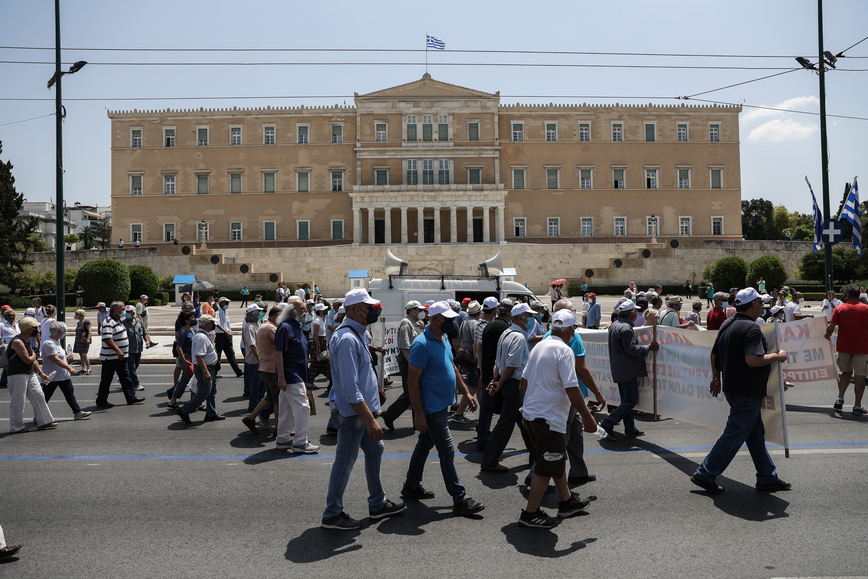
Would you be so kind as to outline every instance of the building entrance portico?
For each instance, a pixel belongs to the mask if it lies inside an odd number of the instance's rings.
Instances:
[[[463,186],[458,185],[442,186],[357,186],[348,194],[352,198],[353,217],[353,245],[383,244],[505,243],[504,211],[506,192],[501,184]]]

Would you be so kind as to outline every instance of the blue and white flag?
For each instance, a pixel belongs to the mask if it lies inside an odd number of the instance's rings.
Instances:
[[[438,50],[445,50],[445,42],[435,37],[426,34],[426,48],[430,48]]]
[[[853,184],[850,193],[841,213],[841,219],[849,221],[853,225],[852,242],[852,247],[855,248],[860,256],[862,252],[861,235],[861,226],[860,203],[856,178],[854,178]]]
[[[812,196],[813,204],[814,230],[813,249],[816,254],[822,247],[821,229],[822,227],[823,218],[810,183],[806,175],[805,178]]]

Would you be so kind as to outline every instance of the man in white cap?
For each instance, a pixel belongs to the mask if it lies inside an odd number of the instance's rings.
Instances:
[[[644,432],[636,428],[633,416],[633,409],[638,402],[638,378],[647,376],[645,358],[648,353],[660,349],[656,340],[647,345],[639,345],[633,329],[637,316],[636,304],[631,300],[627,300],[618,307],[618,319],[608,327],[608,341],[612,378],[618,385],[621,403],[610,415],[599,423],[612,440],[616,440],[613,434],[613,427],[623,420],[626,437],[644,436]]]
[[[529,351],[526,336],[528,321],[532,319],[532,310],[527,303],[518,303],[511,309],[511,318],[512,324],[499,338],[496,351],[494,373],[491,382],[486,385],[490,396],[500,395],[502,399],[502,407],[499,419],[492,430],[481,463],[481,470],[485,472],[506,473],[509,468],[499,463],[501,456],[509,442],[516,423],[528,449],[531,448],[529,435],[522,422],[520,411],[521,404],[520,383],[523,371],[528,359]]]
[[[542,341],[531,353],[520,384],[522,401],[521,414],[529,429],[532,443],[531,452],[535,464],[527,505],[520,515],[519,524],[526,527],[551,528],[557,525],[560,519],[576,516],[588,506],[591,500],[583,499],[569,490],[566,474],[566,430],[571,409],[575,407],[581,415],[584,431],[596,432],[596,422],[586,405],[578,384],[573,350],[566,344],[573,338],[577,321],[575,314],[570,309],[561,309],[553,315],[551,337]],[[550,479],[554,481],[559,497],[558,519],[550,517],[539,508]]]
[[[331,408],[337,408],[339,415],[335,456],[328,484],[327,504],[322,516],[321,527],[339,530],[355,530],[361,527],[361,522],[352,518],[343,511],[343,495],[360,449],[365,453],[365,469],[369,496],[368,501],[369,515],[373,520],[397,515],[407,507],[402,503],[393,503],[387,499],[381,480],[381,463],[384,450],[382,429],[374,416],[381,411],[378,385],[372,364],[366,332],[367,326],[377,321],[381,310],[380,303],[369,296],[365,289],[359,288],[346,293],[344,303],[346,317],[344,323],[335,331],[329,349],[331,357],[333,385],[329,394]]]
[[[423,471],[431,449],[437,447],[441,470],[447,490],[453,501],[453,513],[460,515],[472,515],[482,510],[485,506],[468,496],[455,468],[453,439],[449,429],[447,411],[455,401],[456,387],[466,397],[472,410],[477,409],[477,402],[465,385],[454,363],[451,350],[444,341],[444,336],[451,334],[458,316],[445,300],[430,305],[428,313],[430,321],[423,333],[410,346],[409,371],[409,390],[414,412],[414,424],[420,435],[411,457],[406,479],[402,492],[402,497],[412,499],[429,499],[434,497],[434,493],[426,490],[422,485]]]
[[[410,346],[421,331],[418,321],[425,319],[426,313],[422,304],[414,299],[405,304],[406,316],[401,320],[397,332],[398,364],[402,382],[402,393],[389,407],[382,415],[385,425],[390,431],[394,431],[394,421],[411,406],[408,387],[409,352]]]
[[[147,307],[148,301],[149,300],[148,296],[144,294],[140,296],[140,300],[135,306],[135,310],[136,314],[144,325],[145,330],[149,329],[148,328],[149,322],[149,315]]]
[[[98,302],[96,306],[97,312],[97,332],[101,333],[103,323],[108,316],[105,302]]]
[[[199,319],[198,328],[193,337],[191,349],[194,365],[194,373],[197,383],[197,387],[190,399],[176,412],[186,425],[191,425],[190,413],[194,412],[202,402],[206,402],[206,413],[204,421],[209,422],[225,420],[225,416],[218,414],[216,410],[217,376],[216,366],[219,360],[219,356],[211,339],[211,333],[216,329],[216,320],[208,314],[203,314]]]
[[[722,390],[731,409],[724,432],[690,479],[696,485],[713,494],[722,493],[725,489],[716,483],[716,479],[728,466],[743,444],[747,446],[757,472],[756,489],[771,492],[791,489],[791,485],[778,477],[774,464],[766,448],[761,410],[767,391],[767,383],[770,372],[769,364],[786,361],[788,357],[786,350],[767,353],[768,346],[761,330],[754,321],[762,311],[762,300],[754,288],[745,288],[737,293],[734,302],[737,314],[724,322],[719,331],[711,352],[712,379],[708,390],[716,397]],[[721,373],[724,381],[721,386]]]

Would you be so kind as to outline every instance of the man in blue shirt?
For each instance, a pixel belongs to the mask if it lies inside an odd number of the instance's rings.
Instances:
[[[599,329],[599,325],[601,316],[601,308],[596,299],[596,294],[592,292],[587,294],[589,304],[590,304],[586,318],[586,327],[589,329]]]
[[[346,293],[344,304],[347,319],[336,329],[329,347],[333,384],[329,396],[330,404],[337,409],[340,416],[334,460],[328,486],[327,505],[322,517],[322,528],[352,531],[361,527],[361,522],[353,519],[343,511],[343,495],[360,448],[365,454],[365,469],[369,494],[369,516],[378,519],[398,514],[406,508],[403,503],[394,503],[386,499],[380,476],[382,455],[384,450],[382,429],[375,417],[381,410],[377,381],[372,365],[366,333],[367,326],[378,319],[381,309],[379,302],[370,297],[365,289],[359,288]]]
[[[292,296],[277,321],[278,327],[275,336],[275,366],[279,395],[276,445],[278,449],[290,449],[296,453],[312,454],[318,452],[319,447],[310,443],[307,436],[310,414],[310,406],[307,395],[308,369],[307,365],[308,355],[307,340],[302,331],[302,323],[305,310],[303,302],[296,296]],[[295,437],[290,441],[290,433],[295,430]]]
[[[455,402],[456,386],[467,399],[472,412],[476,410],[477,402],[466,386],[453,362],[451,350],[444,341],[444,336],[457,336],[456,325],[458,315],[446,301],[432,303],[428,311],[429,323],[423,333],[416,338],[410,348],[408,379],[409,393],[414,412],[415,429],[420,433],[410,461],[406,481],[402,490],[402,498],[423,499],[434,498],[434,493],[426,490],[421,485],[424,467],[431,449],[436,446],[446,487],[453,500],[453,513],[461,515],[472,515],[482,510],[485,505],[468,497],[455,469],[453,440],[448,425],[447,409]]]

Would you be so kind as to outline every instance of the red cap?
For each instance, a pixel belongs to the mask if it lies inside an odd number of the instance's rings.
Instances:
[[[4,306],[0,307],[0,311],[10,310],[14,309],[11,306],[7,305],[2,305]]]
[[[472,299],[468,297],[467,297],[462,300],[463,305],[464,304],[468,304],[472,302]]]
[[[596,297],[596,294],[592,292],[590,292],[585,295],[588,297]]]

